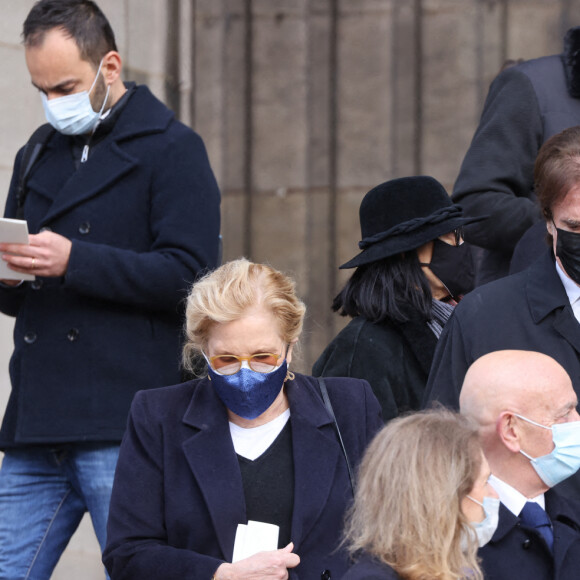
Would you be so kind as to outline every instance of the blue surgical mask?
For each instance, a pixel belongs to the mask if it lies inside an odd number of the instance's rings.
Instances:
[[[262,373],[251,370],[245,360],[237,373],[230,375],[223,375],[213,370],[208,362],[208,373],[216,392],[223,403],[230,411],[243,418],[249,420],[257,418],[270,407],[282,389],[287,372],[287,364],[285,359],[282,364],[268,373]]]
[[[41,97],[47,121],[59,132],[66,135],[80,135],[88,133],[94,130],[102,114],[109,95],[110,86],[107,84],[107,92],[99,112],[95,112],[92,107],[90,100],[90,95],[96,83],[100,73],[102,64],[102,59],[90,90],[48,100],[47,95],[41,92]]]
[[[489,542],[493,536],[497,528],[499,519],[499,515],[500,499],[489,496],[484,497],[482,503],[468,495],[467,498],[481,506],[483,509],[486,517],[480,522],[469,522],[475,531],[477,536],[478,546],[481,548]]]
[[[552,437],[555,448],[548,454],[537,458],[533,458],[522,450],[519,452],[529,459],[537,474],[546,485],[551,488],[574,474],[580,467],[580,421],[560,423],[548,427],[527,418],[521,415],[515,414],[519,418],[538,427],[552,431]]]

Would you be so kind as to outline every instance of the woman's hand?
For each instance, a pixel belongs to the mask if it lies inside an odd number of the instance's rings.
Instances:
[[[239,561],[233,564],[225,563],[219,566],[214,576],[215,580],[244,580],[275,579],[286,580],[288,577],[288,568],[295,568],[300,562],[300,557],[296,554],[292,553],[293,547],[292,541],[285,548],[273,551],[260,552],[248,558]]]

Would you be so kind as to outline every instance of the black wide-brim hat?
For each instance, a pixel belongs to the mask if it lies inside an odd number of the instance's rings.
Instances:
[[[359,212],[362,239],[359,243],[361,252],[351,260],[340,266],[340,269],[354,268],[366,264],[403,252],[413,250],[432,240],[463,226],[479,221],[487,217],[463,217],[461,207],[453,203],[443,186],[434,177],[424,176],[414,176],[390,180],[371,189],[362,200]]]

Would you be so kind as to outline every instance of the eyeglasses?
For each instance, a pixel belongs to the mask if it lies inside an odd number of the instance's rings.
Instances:
[[[269,373],[277,367],[279,359],[283,357],[284,352],[280,354],[268,353],[257,353],[251,356],[225,355],[219,355],[208,358],[208,361],[213,370],[223,375],[232,375],[237,373],[241,369],[243,361],[247,361],[251,370],[261,373]]]

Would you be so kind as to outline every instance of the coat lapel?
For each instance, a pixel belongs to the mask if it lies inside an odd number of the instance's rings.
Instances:
[[[59,133],[55,133],[52,139],[46,146],[45,150],[31,172],[27,182],[27,189],[44,198],[50,203],[54,201],[59,192],[64,186],[71,175],[75,171],[73,156],[62,156],[58,154],[63,148],[67,149],[68,145],[64,140],[68,139]]]
[[[500,503],[499,513],[498,526],[490,542],[492,544],[494,544],[502,541],[505,536],[510,533],[513,528],[519,523],[519,518],[506,508],[504,504]]]
[[[335,481],[335,474],[341,455],[333,425],[321,399],[303,377],[298,377],[286,386],[290,404],[295,477],[294,498],[294,508],[291,533],[296,552],[323,511],[328,500],[331,489]]]
[[[71,177],[58,192],[41,225],[47,224],[67,211],[106,190],[112,185],[137,166],[138,161],[125,153],[113,142],[104,142],[97,147],[89,162],[80,165],[78,169],[72,173]]]
[[[575,349],[577,353],[580,353],[580,325],[574,315],[570,306],[569,305],[556,313],[553,324],[554,329]]]
[[[75,170],[72,154],[68,160],[63,160],[63,156],[59,154],[58,163],[48,163],[51,149],[61,152],[64,146],[55,147],[56,140],[69,138],[57,133],[49,144],[39,163],[38,170],[34,170],[28,183],[31,190],[35,190],[53,202],[39,227],[43,226],[84,201],[103,192],[138,165],[139,160],[128,154],[119,147],[118,143],[145,135],[161,132],[165,130],[175,115],[160,103],[145,86],[139,86],[130,94],[131,106],[122,110],[112,130],[111,137],[103,140],[92,152],[89,161]],[[48,168],[43,171],[42,166]]]
[[[229,430],[227,413],[225,408],[215,393],[209,381],[205,380],[194,395],[182,421],[196,429],[195,433],[183,443],[182,447],[192,472],[199,486],[211,517],[219,544],[225,559],[231,562],[237,524],[246,522],[246,508],[241,474]]]
[[[552,520],[554,535],[554,557],[555,573],[554,577],[558,578],[560,574],[560,569],[568,554],[569,550],[573,549],[577,551],[580,547],[580,536],[578,532],[580,524],[573,516],[578,516],[554,490],[550,490],[545,493],[546,511]]]
[[[246,511],[242,479],[229,430],[226,410],[207,379],[196,392],[182,420],[195,429],[194,434],[184,442],[182,446],[190,468],[199,486],[211,517],[219,544],[226,560],[231,561],[237,524],[246,522]],[[304,377],[298,377],[293,381],[285,383],[290,403],[294,467],[294,508],[292,520],[291,535],[297,551],[324,509],[335,481],[335,475],[339,460],[343,460],[332,423],[320,397]]]
[[[565,290],[558,275],[551,250],[549,250],[536,262],[528,268],[527,273],[526,292],[531,315],[536,324],[540,323],[548,314],[554,312],[553,325],[554,330],[559,334],[574,348],[576,352],[580,354],[580,325],[574,315]]]

